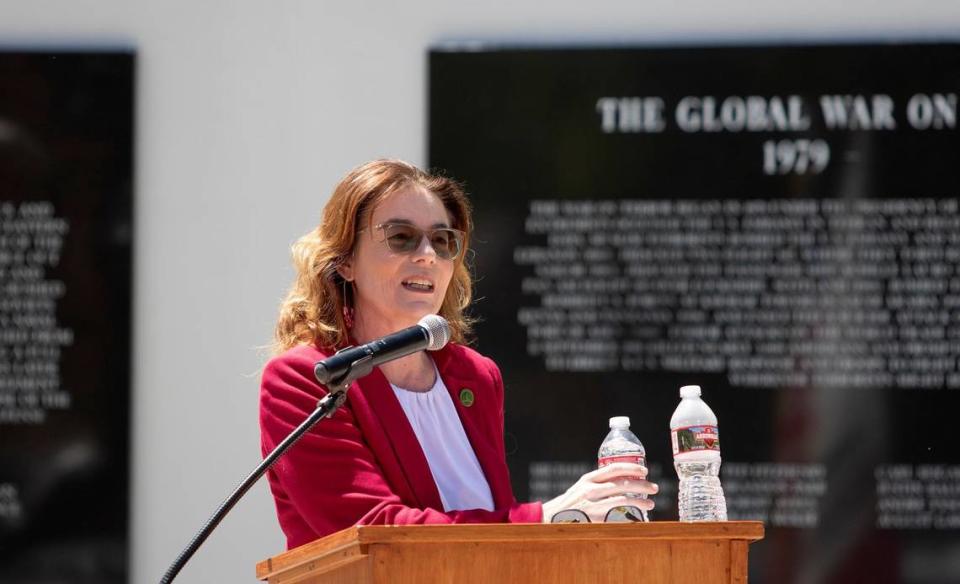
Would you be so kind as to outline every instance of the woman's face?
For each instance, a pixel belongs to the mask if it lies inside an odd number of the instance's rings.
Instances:
[[[411,326],[425,315],[437,313],[440,309],[454,270],[453,260],[439,258],[428,237],[422,237],[414,252],[406,254],[392,251],[384,241],[384,232],[375,226],[390,223],[406,223],[422,230],[451,227],[451,219],[440,199],[432,193],[419,187],[409,186],[390,194],[373,209],[371,219],[357,236],[357,241],[352,259],[340,269],[341,275],[353,282],[355,297],[354,333],[358,338],[372,335],[376,336]]]

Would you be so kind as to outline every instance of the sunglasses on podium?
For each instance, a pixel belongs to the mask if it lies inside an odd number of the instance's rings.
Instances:
[[[609,509],[603,521],[607,523],[636,522],[642,522],[644,521],[638,509],[632,506],[617,506]],[[577,509],[569,509],[560,511],[551,517],[551,523],[591,523],[589,516],[584,511]]]

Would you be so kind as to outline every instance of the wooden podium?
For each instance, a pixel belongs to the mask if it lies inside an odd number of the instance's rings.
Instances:
[[[764,528],[761,522],[678,523],[674,522],[620,524],[496,524],[389,526],[355,526],[258,563],[256,576],[270,584],[341,583],[482,583],[486,584],[531,583],[684,583],[699,584],[747,582],[747,544],[763,538]]]

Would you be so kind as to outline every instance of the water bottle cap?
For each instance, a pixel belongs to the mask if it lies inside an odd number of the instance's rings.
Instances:
[[[618,416],[609,418],[609,428],[616,428],[625,429],[630,427],[630,418],[627,416]]]
[[[701,397],[701,387],[698,385],[689,385],[680,387],[680,398],[686,398]]]

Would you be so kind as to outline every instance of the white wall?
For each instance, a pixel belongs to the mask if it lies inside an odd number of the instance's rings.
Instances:
[[[495,0],[467,6],[436,0],[389,3],[306,0],[258,1],[5,0],[0,6],[0,44],[129,44],[139,51],[135,269],[132,583],[155,581],[221,500],[259,460],[257,416],[258,371],[264,361],[277,305],[292,275],[287,245],[313,226],[331,188],[350,167],[377,156],[401,157],[421,164],[425,159],[426,48],[437,41],[459,39],[533,43],[723,42],[801,40],[911,40],[958,37],[960,4],[953,0],[903,2],[814,0],[791,2],[689,0],[684,2]],[[243,500],[183,572],[177,582],[254,582],[254,563],[284,549],[265,481]]]

